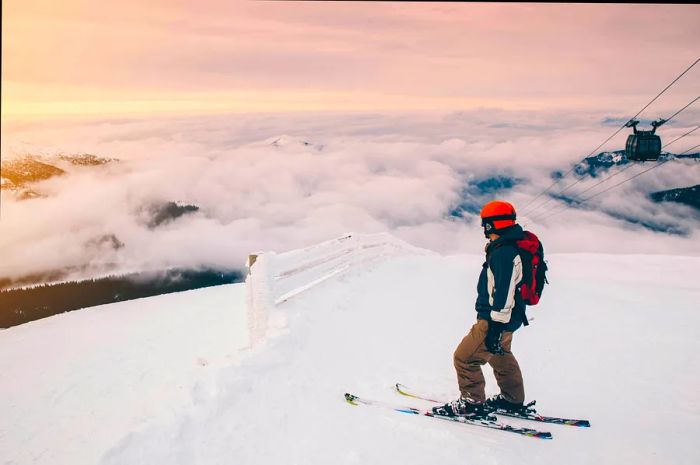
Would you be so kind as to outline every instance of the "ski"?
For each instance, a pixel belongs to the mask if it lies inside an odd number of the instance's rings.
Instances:
[[[572,419],[544,416],[536,413],[534,409],[535,401],[525,405],[526,409],[523,413],[516,413],[498,409],[492,412],[493,414],[546,423],[578,427],[590,427],[590,423],[588,420]],[[400,394],[409,397],[417,399],[440,404],[444,404],[444,402],[414,393],[407,387],[397,382],[394,389]]]
[[[430,410],[419,409],[410,407],[395,405],[379,401],[364,399],[349,393],[345,393],[345,398],[348,403],[353,406],[366,405],[389,409],[397,412],[422,416],[461,423],[461,424],[470,425],[502,431],[518,434],[520,435],[542,439],[552,439],[551,432],[543,432],[532,429],[515,427],[511,425],[501,423],[494,420],[471,420],[464,417],[451,417],[436,415]]]

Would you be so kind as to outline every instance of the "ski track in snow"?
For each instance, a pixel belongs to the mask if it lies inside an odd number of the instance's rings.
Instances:
[[[427,405],[392,393],[393,383],[400,382],[437,397],[451,399],[458,395],[451,353],[473,323],[476,280],[483,257],[405,256],[360,266],[278,306],[272,314],[266,342],[255,350],[245,352],[244,311],[240,284],[122,304],[127,312],[117,312],[118,305],[60,316],[0,332],[0,370],[13,382],[0,387],[4,406],[9,401],[11,416],[0,419],[0,463],[65,464],[388,464],[510,464],[590,463],[700,464],[695,439],[700,430],[698,337],[700,289],[695,278],[700,258],[575,254],[550,256],[550,281],[541,304],[528,310],[533,323],[515,334],[513,349],[522,367],[528,399],[537,399],[540,413],[590,419],[591,429],[536,424],[503,417],[502,421],[552,431],[554,441],[543,441],[344,403],[343,392],[420,407]],[[103,354],[65,353],[59,365],[46,364],[44,351],[38,352],[35,371],[30,364],[45,340],[56,341],[57,326],[69,337],[89,334]],[[109,345],[112,325],[122,332],[135,331],[136,335],[114,339],[130,344]],[[202,370],[193,353],[219,359]],[[490,368],[485,367],[488,395],[497,390]],[[187,306],[209,307],[207,319]],[[186,392],[175,395],[177,380]],[[151,371],[165,364],[172,368]]]

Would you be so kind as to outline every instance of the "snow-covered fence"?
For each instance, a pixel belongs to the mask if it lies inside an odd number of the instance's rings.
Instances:
[[[342,274],[358,266],[388,257],[409,253],[427,253],[386,233],[370,235],[350,234],[312,246],[279,254],[267,252],[250,255],[248,259],[248,275],[246,281],[246,293],[251,340],[251,344],[255,344],[263,339],[267,331],[269,313],[271,309],[307,291],[329,279]]]

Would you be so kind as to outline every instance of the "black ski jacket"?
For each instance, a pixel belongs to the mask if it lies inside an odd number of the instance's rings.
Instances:
[[[519,288],[523,278],[522,261],[514,241],[524,238],[523,229],[518,224],[507,229],[497,240],[489,243],[486,249],[486,260],[483,264],[477,287],[478,294],[475,307],[478,319],[482,319],[504,323],[506,331],[516,331],[526,319],[525,312],[525,305],[520,295]]]

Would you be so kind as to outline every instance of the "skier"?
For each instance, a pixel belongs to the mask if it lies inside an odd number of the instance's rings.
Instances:
[[[516,412],[523,410],[524,394],[523,380],[519,365],[511,350],[512,335],[523,323],[527,324],[524,301],[519,291],[519,286],[523,279],[523,263],[516,242],[525,238],[524,230],[516,222],[516,213],[512,204],[502,201],[493,201],[486,204],[480,212],[485,235],[489,240],[486,246],[486,260],[483,264],[477,287],[478,294],[476,302],[477,321],[458,346],[454,354],[454,362],[461,396],[456,400],[432,409],[434,414],[446,416],[463,416],[474,419],[489,419],[489,413],[498,409]],[[481,366],[487,363],[492,367],[501,393],[489,399],[485,398],[485,383]]]

